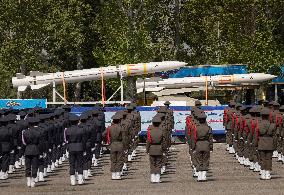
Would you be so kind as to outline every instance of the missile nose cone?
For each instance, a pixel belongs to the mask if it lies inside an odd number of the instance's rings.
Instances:
[[[268,75],[269,79],[273,79],[278,77],[274,75],[269,75],[271,74]]]

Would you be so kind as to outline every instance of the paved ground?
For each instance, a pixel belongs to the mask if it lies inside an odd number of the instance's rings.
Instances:
[[[114,195],[143,194],[157,194],[161,195],[166,194],[176,195],[181,194],[227,194],[261,194],[265,193],[270,194],[284,194],[284,165],[273,161],[273,167],[272,180],[268,181],[263,181],[259,180],[258,173],[253,173],[246,168],[238,164],[232,156],[226,153],[224,144],[214,144],[214,151],[211,157],[211,168],[207,182],[198,183],[193,179],[190,165],[188,162],[187,145],[174,145],[171,153],[170,166],[167,174],[162,177],[163,183],[157,184],[150,184],[149,179],[149,164],[148,157],[145,153],[145,147],[139,147],[139,154],[135,161],[131,163],[129,173],[122,181],[114,181],[110,180],[109,161],[109,155],[103,156],[100,167],[93,169],[94,176],[82,186],[70,187],[69,182],[68,167],[66,163],[54,173],[48,177],[46,182],[40,183],[35,189],[30,189],[25,186],[25,179],[23,170],[18,171],[17,173],[12,175],[10,179],[6,181],[0,181],[0,194],[19,194],[23,195],[40,194],[48,195],[63,194],[85,195],[94,194]]]

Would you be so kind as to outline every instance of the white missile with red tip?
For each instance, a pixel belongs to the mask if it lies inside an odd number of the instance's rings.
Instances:
[[[164,89],[175,88],[175,89],[180,88],[196,87],[205,86],[206,82],[211,86],[235,85],[242,84],[247,84],[258,83],[274,79],[276,76],[270,74],[258,73],[253,73],[249,74],[243,74],[223,75],[207,76],[195,77],[173,78],[165,79],[157,78],[153,78],[145,79],[145,81],[141,79],[138,79],[136,83],[137,93],[143,92],[145,86],[145,91],[150,91],[155,92],[160,91]]]
[[[62,72],[50,73],[44,73],[36,71],[31,71],[29,77],[19,73],[17,73],[16,77],[12,77],[12,83],[14,88],[18,88],[18,91],[23,91],[28,87],[26,86],[31,86],[31,89],[38,89],[43,87],[52,83],[59,84],[64,82],[69,83],[73,83],[85,81],[100,80],[103,78],[106,79],[111,78],[115,78],[120,76],[125,77],[131,76],[151,74],[152,73],[165,71],[182,68],[187,64],[185,62],[173,61],[164,61],[162,62],[155,62],[145,63],[131,64],[112,66],[97,68],[78,70]]]

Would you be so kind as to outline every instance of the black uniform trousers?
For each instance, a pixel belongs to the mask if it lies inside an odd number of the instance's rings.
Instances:
[[[1,164],[1,168],[2,172],[6,172],[8,170],[9,164],[9,154],[10,156],[9,152],[3,152],[2,155]]]
[[[150,164],[150,173],[153,174],[160,174],[161,172],[162,159],[162,155],[151,155],[149,156]]]
[[[83,152],[69,152],[69,159],[70,171],[70,175],[75,175],[75,172],[78,172],[79,175],[83,174]]]
[[[39,156],[37,155],[26,155],[25,158],[25,164],[26,168],[25,175],[27,177],[31,177],[36,178],[37,176],[38,166]]]

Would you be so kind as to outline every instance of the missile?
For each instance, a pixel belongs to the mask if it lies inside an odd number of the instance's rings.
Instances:
[[[270,80],[276,78],[276,76],[270,74],[258,73],[253,73],[249,74],[243,74],[223,75],[207,76],[195,77],[173,78],[165,79],[157,78],[153,78],[145,79],[145,81],[142,79],[138,79],[136,82],[137,93],[143,92],[145,85],[145,91],[150,91],[155,92],[160,91],[164,89],[174,88],[176,89],[178,88],[195,87],[205,86],[206,82],[210,85],[213,86],[232,85],[247,84],[258,83]]]
[[[26,86],[31,86],[31,89],[38,89],[48,85],[54,82],[56,84],[60,84],[64,82],[69,83],[73,83],[87,81],[106,79],[120,77],[120,75],[123,77],[127,77],[131,76],[151,74],[152,73],[165,71],[182,68],[188,63],[176,61],[164,61],[162,62],[154,62],[146,63],[130,64],[114,66],[86,69],[70,71],[63,72],[49,73],[44,73],[37,71],[31,71],[29,77],[22,74],[18,73],[12,79],[12,83],[14,88],[18,88],[18,91],[23,91],[28,87]]]

